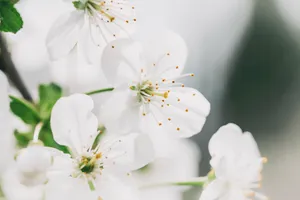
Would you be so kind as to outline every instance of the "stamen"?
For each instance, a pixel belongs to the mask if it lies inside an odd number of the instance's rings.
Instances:
[[[268,161],[269,160],[265,157],[262,158],[262,163],[266,164]]]

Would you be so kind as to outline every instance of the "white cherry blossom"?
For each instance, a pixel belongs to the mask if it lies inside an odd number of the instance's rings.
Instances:
[[[0,151],[2,152],[0,155],[0,176],[13,161],[13,156],[15,152],[14,147],[15,143],[13,133],[13,128],[12,119],[13,119],[10,113],[9,106],[8,85],[9,87],[8,82],[6,76],[0,70],[0,134],[1,138],[0,143]]]
[[[135,199],[134,194],[134,188],[131,187],[131,171],[144,166],[152,159],[153,150],[151,144],[145,135],[135,134],[131,134],[117,138],[108,136],[101,139],[99,144],[93,147],[95,139],[98,134],[98,121],[95,115],[91,112],[94,105],[91,97],[83,94],[75,94],[68,97],[64,97],[57,101],[52,111],[51,120],[51,126],[54,138],[58,143],[69,147],[72,156],[59,152],[54,158],[54,163],[52,168],[49,173],[49,181],[47,185],[46,200],[59,199],[92,199],[96,200],[101,199],[107,200],[122,199],[126,200]]]
[[[15,163],[11,164],[8,170],[4,174],[2,181],[2,188],[6,198],[9,200],[42,200],[45,194],[45,185],[47,182],[47,171],[50,167],[52,163],[52,157],[51,152],[40,144],[33,144],[24,149],[21,149],[16,158]]]
[[[200,200],[242,200],[259,199],[263,200],[267,199],[265,196],[255,191],[255,189],[260,188],[262,179],[261,172],[263,165],[267,160],[261,156],[256,143],[251,133],[247,132],[243,133],[241,129],[236,124],[229,124],[220,128],[217,132],[211,139],[209,143],[209,150],[212,157],[210,164],[215,173],[216,179],[207,186],[201,195]]]
[[[59,59],[69,54],[76,45],[82,50],[81,53],[85,54],[88,60],[92,61],[96,53],[101,52],[101,47],[103,48],[109,42],[121,37],[129,37],[133,31],[136,20],[135,15],[135,8],[129,0],[115,0],[111,1],[99,0],[78,0],[76,1],[67,1],[72,7],[72,2],[76,10],[63,15],[57,19],[50,30],[47,37],[47,46],[50,56],[54,60]]]
[[[140,130],[148,132],[161,132],[161,134],[170,134],[174,137],[189,137],[200,132],[205,122],[210,110],[210,104],[200,92],[195,89],[187,87],[182,83],[182,79],[188,77],[194,77],[193,73],[182,74],[187,56],[187,50],[184,40],[178,35],[171,32],[161,33],[159,38],[148,39],[145,43],[134,43],[128,40],[124,40],[114,41],[111,45],[116,48],[107,48],[103,55],[102,67],[108,81],[110,81],[115,88],[111,97],[103,107],[102,112],[104,120],[113,121],[113,127],[117,127],[125,133],[131,130]]]

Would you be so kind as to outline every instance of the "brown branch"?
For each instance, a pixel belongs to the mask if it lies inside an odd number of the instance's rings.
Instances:
[[[12,60],[9,52],[8,52],[4,38],[3,38],[0,33],[0,70],[2,70],[7,75],[10,80],[19,91],[23,97],[27,100],[32,102],[32,98],[25,85],[14,64]]]

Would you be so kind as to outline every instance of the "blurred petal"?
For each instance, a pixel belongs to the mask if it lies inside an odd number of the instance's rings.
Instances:
[[[9,109],[10,109],[9,105],[8,88],[8,82],[6,76],[0,70],[0,123],[0,134],[1,138],[0,143],[0,151],[4,153],[1,154],[0,161],[0,174],[4,171],[9,164],[13,161],[14,148],[15,144],[14,140],[12,122],[12,118]]]
[[[30,186],[26,186],[22,184],[21,183],[18,175],[18,171],[15,166],[11,166],[11,168],[4,174],[2,178],[1,187],[5,196],[5,199],[14,200],[39,200],[43,198],[44,192],[44,185]]]
[[[84,23],[84,12],[81,12],[76,10],[70,13],[65,14],[59,17],[50,30],[48,34],[46,42],[47,46],[51,59],[56,60],[70,53],[70,52],[75,46],[78,41],[80,35],[80,31]]]
[[[52,111],[51,120],[51,126],[53,133],[54,139],[60,144],[68,146],[72,148],[78,153],[80,153],[84,147],[86,149],[91,146],[97,134],[98,122],[96,116],[91,112],[94,106],[92,98],[86,95],[82,94],[75,94],[68,97],[64,97],[58,100],[54,106]]]
[[[225,186],[223,182],[219,180],[214,180],[216,181],[211,182],[203,191],[201,195],[200,200],[212,200],[223,199],[221,198],[223,194],[226,190]],[[227,198],[230,199],[232,198]]]

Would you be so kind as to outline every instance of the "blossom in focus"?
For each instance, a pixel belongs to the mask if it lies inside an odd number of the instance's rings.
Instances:
[[[59,59],[69,54],[74,47],[76,46],[82,50],[81,53],[83,53],[89,61],[94,60],[91,55],[101,51],[101,47],[103,48],[109,42],[118,38],[130,36],[134,29],[134,25],[136,21],[135,14],[135,7],[127,0],[116,0],[112,1],[96,0],[78,0],[72,2],[76,10],[61,16],[53,25],[48,34],[46,43],[50,57],[54,60]],[[71,5],[71,1],[67,2]]]
[[[217,132],[211,139],[209,143],[209,151],[212,157],[210,163],[215,173],[216,179],[209,184],[204,190],[199,200],[233,200],[267,199],[265,196],[253,190],[261,186],[261,178],[262,180],[261,171],[266,160],[266,158],[262,158],[257,145],[251,133],[247,132],[243,133],[241,129],[236,124],[229,124],[220,128]]]
[[[108,136],[101,137],[100,142],[95,144],[95,140],[98,134],[98,121],[95,115],[91,112],[94,106],[91,97],[81,94],[75,94],[68,97],[64,97],[57,101],[52,111],[51,120],[51,126],[54,138],[59,144],[67,146],[70,150],[71,156],[61,152],[54,156],[54,163],[48,174],[49,181],[47,185],[46,194],[46,200],[59,199],[96,199],[94,200],[103,199],[107,200],[122,199],[135,199],[134,187],[131,187],[131,171],[144,166],[152,159],[153,150],[151,148],[151,144],[145,136],[138,134],[130,134],[116,138]]]
[[[114,41],[111,45],[115,48],[107,48],[104,52],[102,65],[104,73],[115,89],[102,110],[103,118],[113,122],[115,128],[116,126],[125,133],[131,130],[142,130],[148,132],[161,132],[163,134],[170,134],[174,137],[189,137],[200,132],[210,111],[210,104],[200,92],[195,89],[187,87],[182,83],[182,79],[195,76],[192,74],[182,74],[187,55],[187,50],[184,40],[178,35],[168,31],[167,33],[161,34],[159,38],[148,39],[144,44],[134,43],[128,40],[122,40]]]

